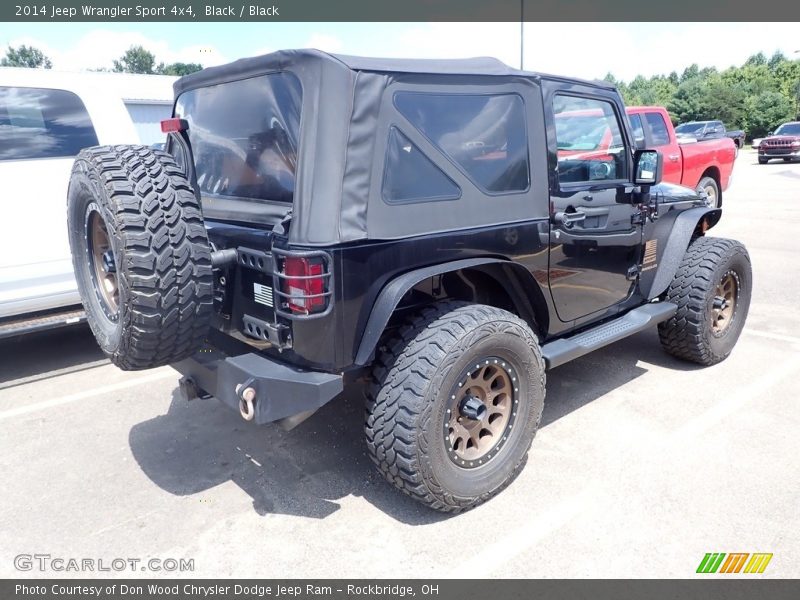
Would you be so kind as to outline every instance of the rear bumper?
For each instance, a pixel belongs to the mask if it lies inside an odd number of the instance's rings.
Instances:
[[[277,421],[303,413],[315,411],[343,391],[343,375],[298,369],[281,363],[254,352],[231,357],[215,349],[203,349],[194,356],[171,365],[182,374],[181,389],[189,398],[204,392],[215,397],[239,413],[244,391],[251,388],[255,393],[253,403],[254,415],[252,420],[258,425]]]

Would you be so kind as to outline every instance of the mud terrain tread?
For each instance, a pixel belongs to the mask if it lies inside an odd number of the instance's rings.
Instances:
[[[524,455],[513,468],[512,475],[503,486],[478,498],[461,498],[448,493],[423,474],[420,463],[427,455],[428,441],[423,434],[417,440],[417,432],[425,432],[432,413],[431,403],[425,402],[426,387],[447,360],[447,356],[463,342],[471,330],[481,324],[493,321],[500,329],[510,321],[531,333],[529,342],[534,350],[539,348],[538,340],[523,321],[507,311],[489,306],[450,301],[432,305],[410,318],[397,334],[380,349],[368,381],[365,430],[368,450],[371,459],[388,481],[408,495],[438,511],[456,513],[480,504],[501,491],[509,484],[525,462]],[[541,353],[535,351],[543,389],[545,368]]]
[[[119,309],[123,319],[121,345],[111,358],[121,369],[134,370],[152,368],[183,359],[199,349],[205,338],[212,313],[213,285],[209,243],[197,200],[184,175],[168,153],[143,146],[102,146],[83,150],[76,161],[87,161],[89,173],[94,172],[108,199],[106,209],[114,213],[107,221],[110,234],[117,237],[124,264],[118,265],[118,271],[128,291],[129,306]]]
[[[717,266],[731,256],[740,253],[749,258],[745,247],[738,241],[723,238],[707,237],[699,237],[690,244],[672,282],[666,292],[665,300],[679,306],[676,315],[658,326],[660,340],[665,350],[675,357],[707,366],[715,364],[726,357],[716,355],[709,346],[706,339],[706,304],[708,296],[715,286],[714,273]]]

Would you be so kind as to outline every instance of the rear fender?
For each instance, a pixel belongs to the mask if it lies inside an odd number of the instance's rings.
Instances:
[[[547,327],[547,309],[544,297],[538,284],[531,274],[522,266],[504,259],[483,257],[449,262],[414,270],[403,274],[390,281],[380,292],[374,304],[362,336],[354,363],[361,366],[369,364],[373,358],[376,347],[393,313],[405,294],[420,282],[435,276],[465,269],[486,269],[486,273],[501,283],[521,317],[533,326]]]

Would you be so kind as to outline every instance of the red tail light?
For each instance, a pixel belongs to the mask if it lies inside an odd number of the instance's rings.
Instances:
[[[323,263],[319,260],[295,257],[286,257],[284,261],[284,275],[287,276],[283,279],[284,291],[288,295],[287,303],[290,310],[295,313],[308,314],[323,310],[326,304],[325,289],[325,276]]]
[[[179,132],[188,130],[188,123],[186,120],[179,118],[170,118],[161,121],[161,131],[164,133]]]

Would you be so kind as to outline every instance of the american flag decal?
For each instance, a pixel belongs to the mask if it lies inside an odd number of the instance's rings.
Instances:
[[[265,305],[269,307],[273,307],[273,292],[272,288],[258,283],[254,283],[254,296],[255,302]]]
[[[642,271],[651,269],[657,266],[657,240],[649,240],[645,245],[644,255],[642,265]]]

